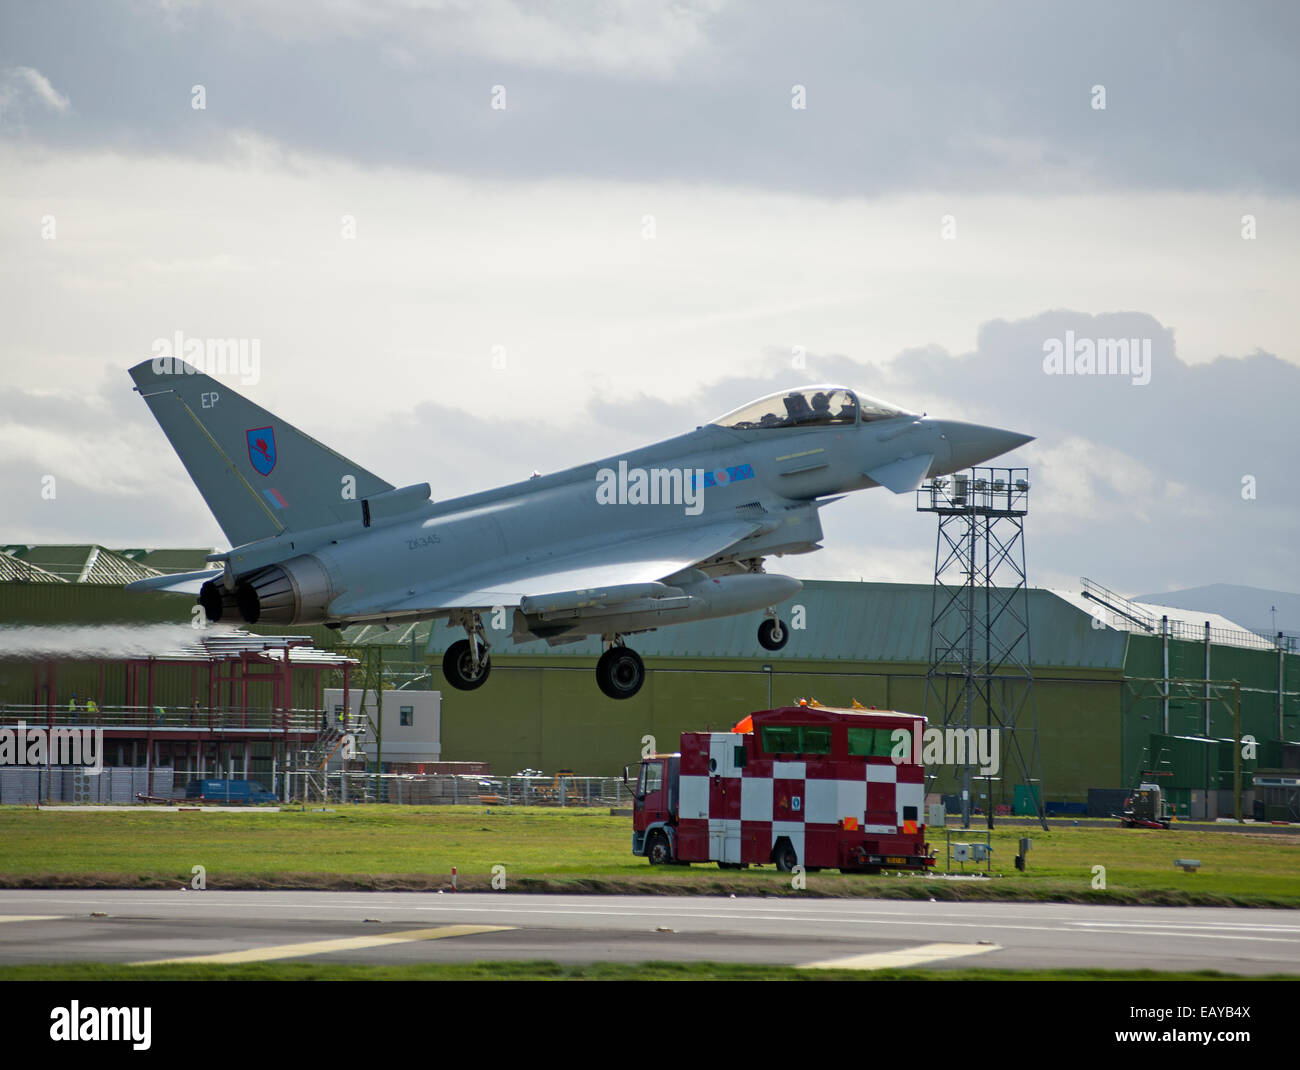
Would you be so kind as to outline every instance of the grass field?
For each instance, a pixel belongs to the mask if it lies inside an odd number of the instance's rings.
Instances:
[[[831,871],[807,875],[807,890],[798,892],[772,867],[724,872],[711,865],[653,867],[630,853],[631,821],[600,810],[356,805],[266,813],[46,811],[20,807],[0,807],[0,887],[172,887],[190,882],[194,865],[204,866],[208,888],[432,889],[449,887],[452,866],[458,868],[462,890],[488,889],[494,866],[504,866],[507,891],[592,892],[962,898],[1019,898],[1090,902],[1300,907],[1300,837],[1215,832],[1127,830],[1116,828],[1000,829],[994,832],[993,880],[934,880],[914,875],[847,876]],[[1027,873],[1016,872],[1012,863],[1022,834],[1033,838]],[[1174,868],[1175,857],[1201,860],[1198,874]],[[1095,888],[1095,866],[1105,866],[1105,889]],[[943,864],[943,833],[930,838]]]

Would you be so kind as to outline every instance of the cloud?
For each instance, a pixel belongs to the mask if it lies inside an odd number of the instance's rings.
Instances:
[[[1083,574],[1121,591],[1192,586],[1215,580],[1284,588],[1289,581],[1300,510],[1290,492],[1290,406],[1300,394],[1300,368],[1261,352],[1189,366],[1176,353],[1172,332],[1146,313],[1087,314],[1057,309],[1019,320],[985,324],[975,350],[956,354],[924,345],[875,364],[834,355],[808,354],[820,377],[874,390],[907,404],[922,395],[932,417],[959,416],[1035,433],[1038,440],[995,463],[1030,466],[1033,489],[1026,531],[1031,582],[1069,587]],[[429,480],[438,501],[619,453],[680,431],[793,380],[783,361],[753,373],[715,376],[685,405],[650,389],[609,402],[594,396],[563,410],[559,423],[542,410],[468,407],[455,397],[433,402],[392,398],[378,421],[340,394],[322,408],[270,404],[257,386],[244,391],[341,452],[399,485]],[[0,410],[9,424],[0,445],[7,455],[0,492],[11,507],[6,540],[211,545],[221,541],[199,496],[123,375],[113,374],[98,390],[0,391]],[[913,497],[874,490],[850,496],[822,512],[826,551],[770,561],[769,568],[809,578],[927,582],[933,565],[934,517],[916,512]],[[1042,373],[1042,340],[1071,330],[1099,338],[1111,332],[1145,332],[1157,341],[1151,384],[1141,388],[1122,378],[1067,379]],[[61,479],[57,502],[40,497],[40,476],[50,471]],[[1255,479],[1255,497],[1242,496],[1242,475]]]
[[[708,22],[726,6],[724,0],[680,0],[670,4],[640,3],[629,0],[599,4],[532,4],[518,0],[340,0],[322,3],[268,5],[257,0],[231,0],[221,6],[221,17],[245,30],[258,30],[281,40],[320,43],[334,38],[366,47],[377,43],[385,61],[404,71],[449,57],[476,57],[510,68],[595,73],[620,79],[670,77],[688,60],[708,50]],[[199,13],[169,5],[176,25],[183,26]]]
[[[4,69],[0,74],[0,123],[4,122],[8,114],[21,114],[29,103],[36,103],[48,110],[65,116],[71,112],[70,99],[56,90],[46,76],[32,67],[17,66]]]
[[[286,0],[157,6],[126,0],[89,5],[48,0],[2,28],[9,53],[50,74],[81,113],[39,135],[57,144],[204,153],[241,127],[303,151],[375,166],[400,165],[485,179],[587,178],[629,182],[702,183],[851,197],[927,192],[1049,195],[1086,191],[1234,192],[1241,197],[1300,193],[1300,142],[1292,135],[1300,72],[1293,55],[1297,16],[1287,5],[1208,6],[1190,14],[1179,0],[1077,5],[801,5],[694,2],[528,3],[523,0]],[[191,110],[188,89],[198,82],[207,88],[207,110]],[[1091,106],[1096,83],[1108,87],[1106,110]],[[506,87],[508,108],[492,108],[492,88]],[[805,88],[807,108],[791,108],[795,85]]]

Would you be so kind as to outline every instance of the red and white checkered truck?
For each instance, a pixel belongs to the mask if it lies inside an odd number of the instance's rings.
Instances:
[[[656,864],[716,861],[722,869],[773,863],[779,870],[837,868],[844,872],[876,872],[882,869],[924,869],[934,865],[924,825],[924,774],[919,751],[926,718],[907,713],[836,708],[802,704],[752,713],[728,732],[688,732],[681,735],[679,754],[657,754],[642,760],[635,790],[633,852]]]

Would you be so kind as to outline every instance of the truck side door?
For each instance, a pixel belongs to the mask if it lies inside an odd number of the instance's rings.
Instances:
[[[643,812],[645,825],[668,820],[669,814],[667,784],[664,759],[653,759],[642,762],[638,784],[639,805]]]

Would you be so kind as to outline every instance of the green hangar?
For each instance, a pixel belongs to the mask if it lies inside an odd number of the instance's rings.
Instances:
[[[345,646],[368,666],[381,666],[385,685],[443,691],[441,743],[442,760],[487,762],[498,775],[529,767],[597,775],[615,775],[649,748],[670,750],[682,731],[726,728],[753,710],[805,700],[925,713],[933,724],[943,721],[927,694],[933,589],[925,584],[809,581],[780,614],[791,625],[789,642],[779,651],[764,651],[755,640],[760,614],[678,625],[636,636],[648,673],[643,691],[627,701],[611,701],[597,690],[593,669],[602,647],[593,639],[551,648],[543,642],[512,646],[508,613],[484,616],[494,664],[490,680],[479,690],[463,692],[444,687],[439,663],[446,647],[463,633],[440,622],[392,627],[273,629],[310,637],[320,649]],[[1044,800],[1081,804],[1091,789],[1126,789],[1157,775],[1180,816],[1211,817],[1232,813],[1234,712],[1239,710],[1245,788],[1256,769],[1289,770],[1300,764],[1300,656],[1291,637],[1264,638],[1213,614],[1133,603],[1086,583],[1082,592],[1030,588],[1026,591],[1033,698],[1017,719],[1017,734],[1028,743],[1036,720]],[[55,548],[9,547],[0,564],[0,705],[31,708],[38,661],[58,660],[62,678],[115,679],[88,664],[94,653],[25,651],[5,633],[15,626],[91,625],[101,630],[150,623],[190,624],[192,599],[180,595],[126,592],[121,585],[141,573],[184,568],[198,551],[113,551],[95,547]],[[1011,805],[1020,773],[1006,762],[988,789],[994,804]],[[190,676],[166,683],[169,666],[158,664],[159,686],[184,693]],[[294,704],[322,704],[315,684],[295,691]]]

